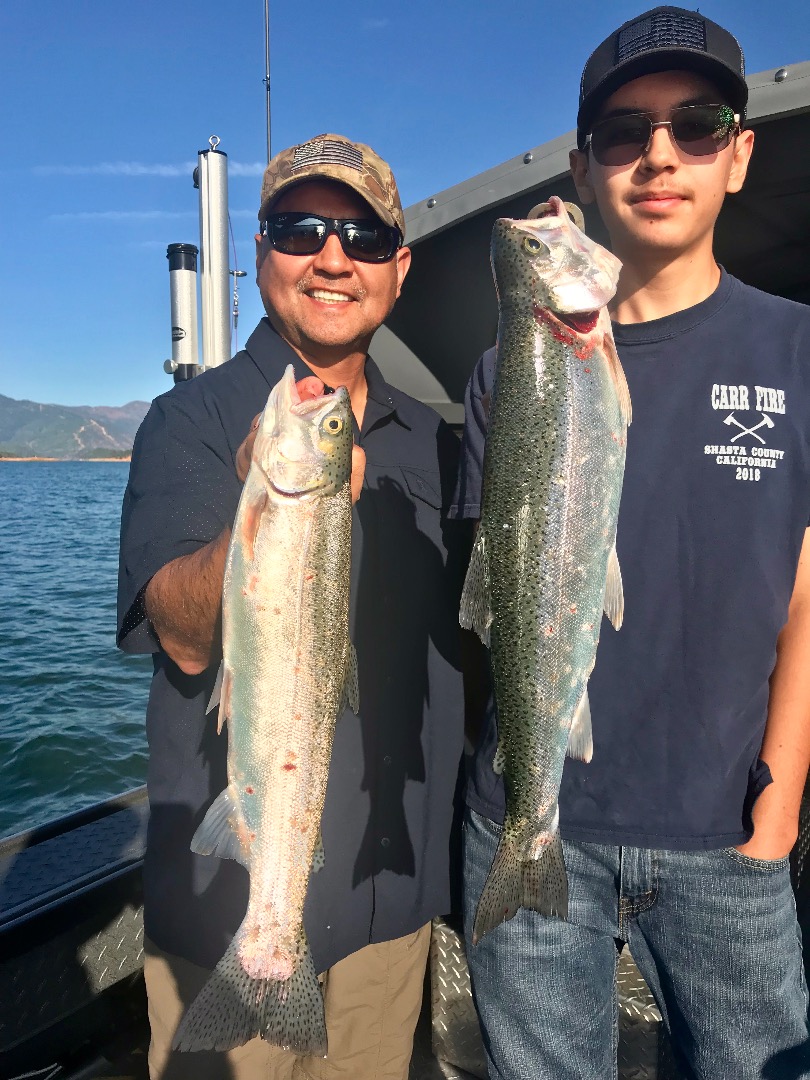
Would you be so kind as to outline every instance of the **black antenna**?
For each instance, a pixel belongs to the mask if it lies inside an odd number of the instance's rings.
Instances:
[[[266,128],[267,150],[267,158],[268,164],[271,159],[271,136],[270,61],[270,38],[269,15],[269,0],[265,0],[264,5],[265,47],[265,75],[263,80],[266,90]]]

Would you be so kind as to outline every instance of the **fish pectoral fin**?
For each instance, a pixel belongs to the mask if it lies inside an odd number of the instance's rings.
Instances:
[[[607,309],[603,309],[601,317],[604,329],[604,353],[608,363],[609,373],[616,392],[623,421],[626,427],[632,423],[632,407],[628,383],[614,341]]]
[[[319,828],[313,853],[311,869],[312,873],[317,873],[321,871],[325,864],[325,856],[321,829]]]
[[[359,684],[356,651],[353,644],[350,640],[348,646],[346,668],[342,695],[338,716],[348,707],[357,715],[359,708]]]
[[[266,488],[258,483],[248,481],[243,490],[243,498],[239,508],[235,525],[236,537],[241,544],[246,562],[252,562],[255,555],[255,543],[261,523],[262,517],[269,500]]]
[[[466,576],[460,604],[459,622],[463,628],[475,631],[485,646],[490,647],[490,627],[492,622],[490,582],[484,530],[479,527]]]
[[[591,761],[593,754],[593,743],[591,718],[587,688],[583,692],[574,715],[570,731],[567,752],[568,757],[587,762]]]
[[[622,627],[624,613],[624,601],[622,577],[617,555],[615,542],[608,556],[604,603],[604,612],[617,631]]]
[[[193,836],[190,847],[194,853],[206,855],[211,854],[221,858],[233,859],[248,869],[250,864],[248,833],[241,812],[234,799],[230,787],[226,787],[214,801]]]

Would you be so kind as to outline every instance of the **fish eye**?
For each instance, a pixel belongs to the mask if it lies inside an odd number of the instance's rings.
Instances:
[[[333,415],[325,420],[323,425],[326,432],[332,435],[337,435],[343,430],[344,422],[339,416]]]
[[[543,242],[532,236],[526,236],[523,240],[522,245],[525,251],[534,255],[543,253],[548,254],[549,250]]]

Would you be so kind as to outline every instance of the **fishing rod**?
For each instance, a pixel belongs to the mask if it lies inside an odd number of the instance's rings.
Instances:
[[[264,28],[265,50],[265,75],[263,80],[266,90],[266,150],[268,164],[271,159],[271,98],[270,75],[270,35],[269,12],[269,0],[264,0]]]

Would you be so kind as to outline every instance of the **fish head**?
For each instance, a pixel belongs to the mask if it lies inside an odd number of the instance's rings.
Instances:
[[[547,212],[540,217],[524,220],[502,218],[495,222],[492,239],[492,264],[501,308],[516,306],[525,310],[527,306],[574,318],[565,320],[576,332],[587,333],[595,327],[599,312],[615,294],[621,264],[615,256],[585,235],[569,215],[565,205],[558,197],[552,196],[547,205]]]
[[[353,436],[351,406],[348,392],[345,387],[339,387],[332,393],[302,400],[297,388],[291,364],[280,381],[272,390],[260,421],[253,448],[252,467],[258,468],[278,495],[298,498],[330,495],[340,490],[350,477]]]

